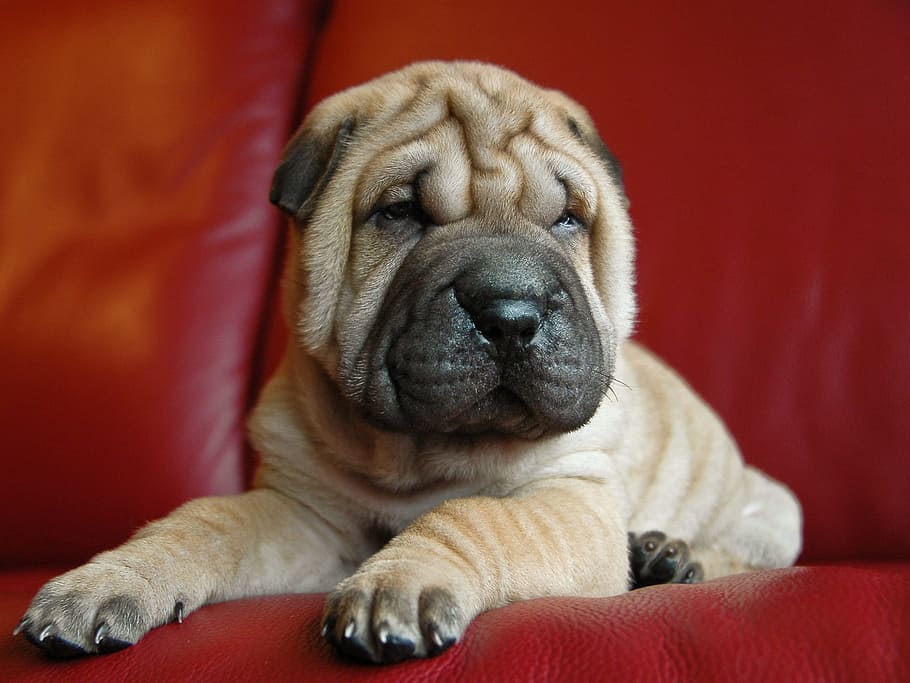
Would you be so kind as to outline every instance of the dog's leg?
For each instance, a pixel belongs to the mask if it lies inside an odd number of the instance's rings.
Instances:
[[[163,519],[147,525],[121,547],[97,555],[90,562],[50,581],[38,592],[18,628],[29,640],[51,654],[61,656],[114,651],[134,643],[153,627],[182,618],[206,603],[259,594],[326,590],[348,573],[342,565],[336,532],[316,514],[272,490],[256,490],[236,496],[194,499]]]
[[[354,575],[342,582],[328,598],[324,619],[324,636],[344,654],[373,662],[393,662],[407,657],[436,655],[455,643],[477,613],[519,600],[552,595],[606,596],[626,591],[628,579],[627,535],[625,525],[602,480],[566,478],[540,481],[529,485],[504,498],[471,497],[447,501],[419,518],[362,565]]]
[[[712,523],[689,539],[668,538],[663,532],[630,533],[630,554],[633,589],[663,583],[692,583],[747,571],[790,566],[799,554],[801,534],[801,513],[799,505],[791,492],[756,469],[748,466],[742,469],[736,486],[725,494],[728,500]]]
[[[752,570],[792,566],[800,552],[802,517],[799,503],[790,491],[755,468],[747,466],[743,471],[741,484],[732,501],[714,523],[704,530],[691,545],[693,557],[703,565],[706,579]]]

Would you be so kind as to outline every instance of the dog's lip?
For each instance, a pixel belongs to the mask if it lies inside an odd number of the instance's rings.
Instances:
[[[533,412],[521,398],[509,389],[501,385],[497,386],[448,421],[452,427],[450,431],[472,430],[470,416],[471,412],[482,412],[491,409],[496,411],[495,425],[478,425],[479,431],[490,431],[519,436],[528,434],[530,439],[542,430]],[[502,417],[503,408],[511,412]]]
[[[519,404],[527,410],[527,406],[514,393],[500,384],[496,386],[467,407],[455,416],[456,420],[471,411],[476,409],[484,403],[500,403],[505,402],[511,404]]]

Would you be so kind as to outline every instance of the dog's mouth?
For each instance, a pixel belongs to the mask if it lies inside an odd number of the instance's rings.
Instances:
[[[487,394],[455,418],[450,433],[467,434],[482,434],[492,431],[528,439],[538,438],[548,431],[534,413],[521,399],[508,389],[500,386]]]
[[[409,429],[424,432],[473,435],[493,432],[534,439],[548,431],[539,416],[518,393],[502,384],[502,373],[495,368],[484,370],[481,364],[456,375],[446,372],[446,368],[406,367],[395,364],[388,371],[395,390],[400,414],[406,417]],[[418,371],[421,377],[414,378]]]
[[[363,364],[368,368],[365,386],[356,399],[367,418],[383,427],[400,431],[453,434],[497,434],[529,438],[577,429],[591,419],[605,393],[611,369],[580,283],[572,268],[544,249],[530,250],[526,243],[489,245],[482,243],[460,251],[456,260],[447,249],[445,267],[432,260],[414,274],[403,266],[389,297]]]

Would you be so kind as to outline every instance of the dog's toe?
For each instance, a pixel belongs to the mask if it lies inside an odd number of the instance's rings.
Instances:
[[[431,588],[423,591],[420,598],[419,608],[422,633],[426,644],[427,654],[433,656],[440,654],[452,646],[458,640],[466,625],[466,618],[457,601],[449,591],[441,588]]]
[[[344,656],[362,661],[373,662],[380,661],[374,646],[369,626],[369,615],[371,610],[372,596],[365,591],[352,588],[337,591],[329,596],[323,620],[323,637]]]

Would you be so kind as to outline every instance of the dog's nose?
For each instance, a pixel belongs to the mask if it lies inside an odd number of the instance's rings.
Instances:
[[[492,356],[500,360],[514,359],[540,340],[540,335],[548,330],[547,319],[549,306],[555,292],[561,290],[550,265],[542,257],[523,243],[516,245],[491,243],[491,248],[469,260],[454,279],[452,285],[457,302],[467,314],[486,351]]]
[[[485,302],[474,311],[469,311],[477,330],[503,354],[526,348],[531,343],[540,327],[544,313],[542,305],[537,301],[521,299],[496,299]]]

